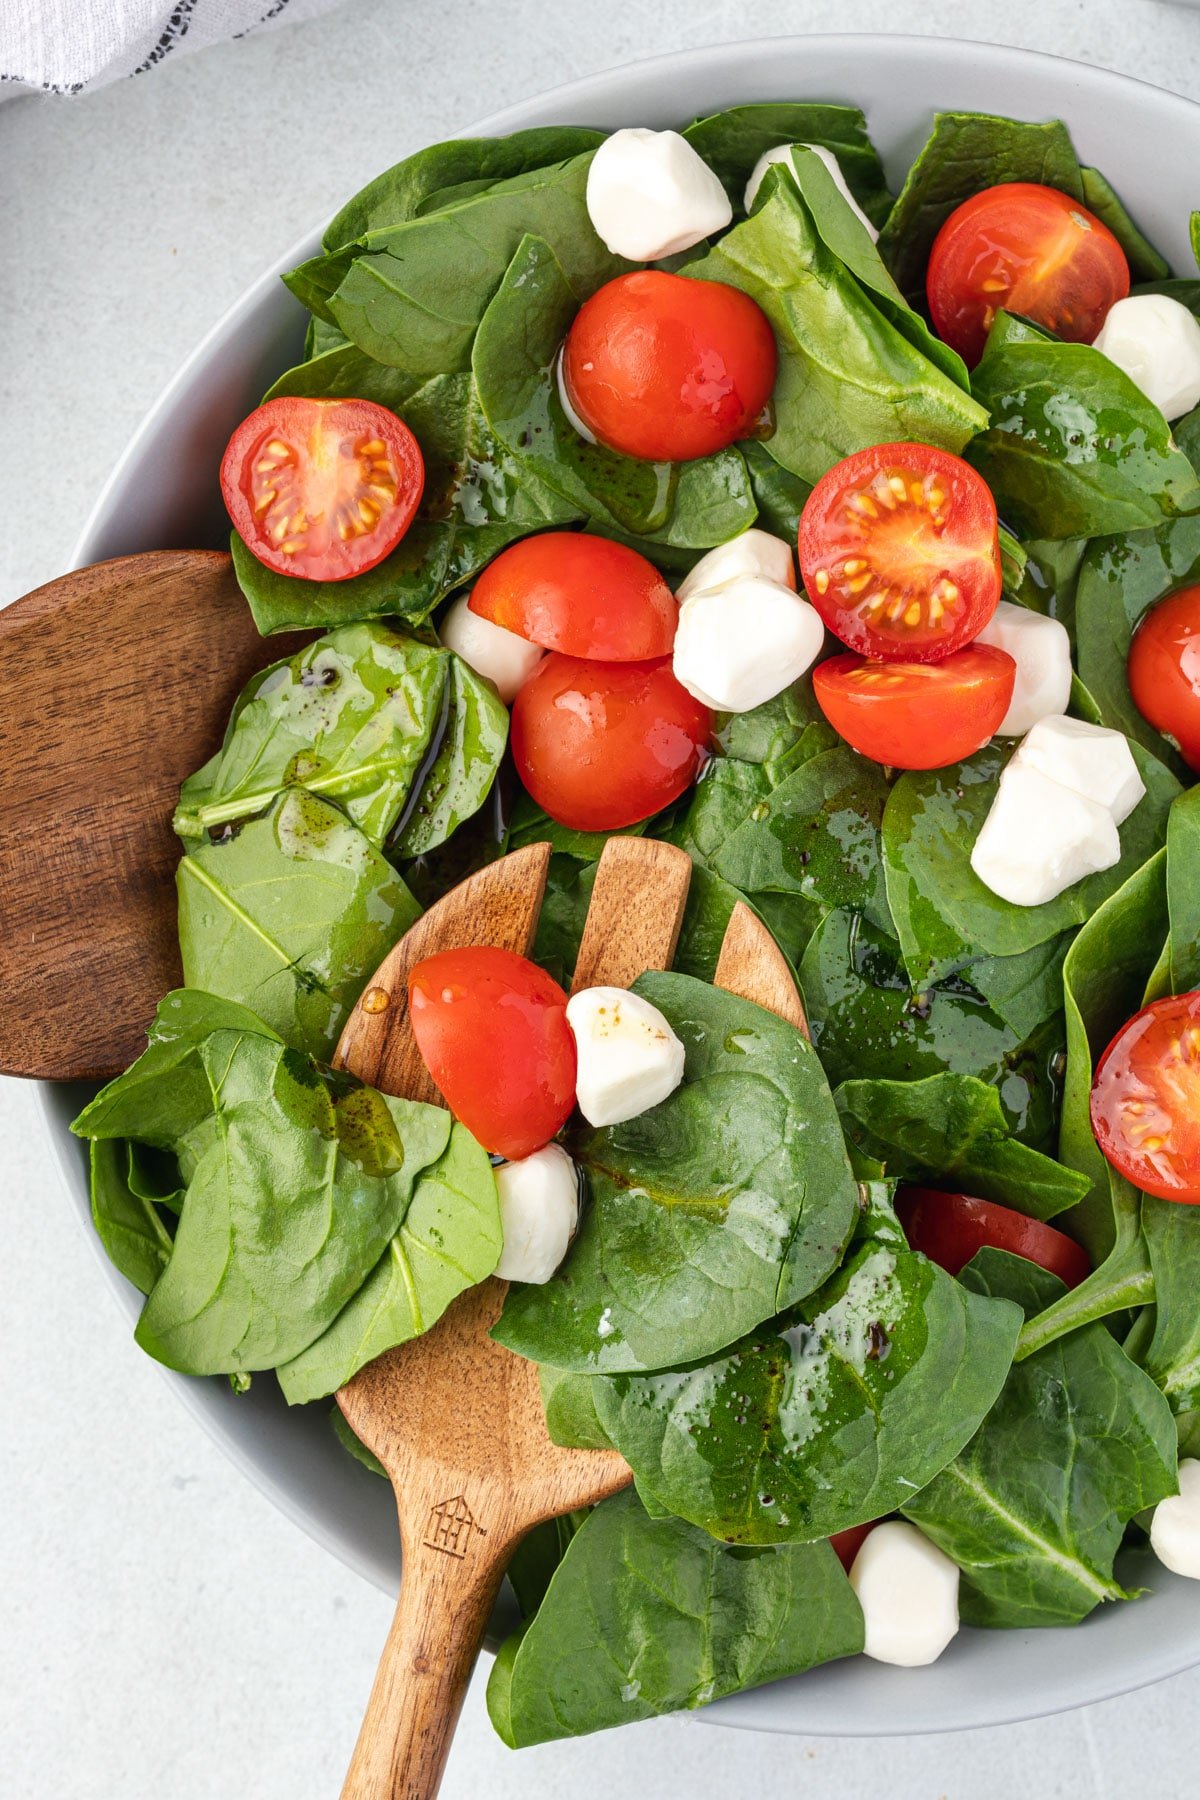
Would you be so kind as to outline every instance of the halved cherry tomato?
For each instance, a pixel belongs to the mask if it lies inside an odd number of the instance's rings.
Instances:
[[[571,656],[610,661],[646,661],[671,654],[679,610],[670,588],[652,564],[630,548],[604,538],[576,532],[550,532],[522,540],[501,553],[480,575],[469,598],[470,611],[530,641]]]
[[[910,1245],[955,1277],[981,1248],[992,1247],[1018,1255],[1057,1275],[1070,1287],[1075,1287],[1092,1271],[1084,1250],[1063,1232],[1000,1204],[967,1195],[919,1187],[904,1187],[897,1196],[896,1211]]]
[[[1134,1015],[1113,1038],[1097,1066],[1091,1094],[1091,1124],[1097,1144],[1108,1161],[1137,1188],[1163,1199],[1191,1204],[1200,1204],[1200,990],[1157,1000]]]
[[[635,663],[589,661],[553,653],[546,656],[518,693],[512,709],[510,742],[517,773],[533,798],[560,824],[585,831],[618,829],[647,818],[676,799],[697,775],[712,726],[711,713],[674,678],[669,659]]]
[[[987,743],[1002,722],[1012,697],[1016,672],[1015,659],[996,647],[973,644],[937,664],[885,662],[844,654],[827,659],[813,670],[814,693],[827,719],[855,750],[881,764],[902,769],[940,768],[963,760]]]
[[[1190,586],[1173,593],[1150,609],[1135,632],[1128,659],[1128,679],[1134,701],[1147,721],[1176,744],[1187,766],[1200,772],[1200,586]]]
[[[955,208],[939,230],[931,252],[926,281],[930,312],[939,335],[973,366],[979,359],[996,312],[1002,309],[1023,315],[1069,341],[1092,343],[1112,305],[1130,293],[1130,270],[1124,253],[1110,230],[1078,201],[1052,187],[1027,183],[1009,183],[988,188]]]
[[[928,445],[901,443],[870,447],[839,462],[820,479],[804,506],[799,529],[799,560],[807,593],[828,627],[851,648],[869,656],[924,662],[939,661],[972,640],[994,614],[1002,586],[996,505],[984,481],[964,460]]]
[[[872,1521],[834,1534],[829,1541],[847,1573],[849,1573],[855,1559],[865,1540],[878,1521]]]
[[[408,427],[394,413],[368,400],[283,396],[262,404],[237,427],[220,464],[222,493],[233,524],[257,559],[276,572],[322,582],[348,579],[375,566],[399,543],[413,519],[423,491],[424,467],[421,449]]]
[[[683,461],[708,455],[751,433],[770,396],[776,376],[777,352],[771,325],[755,301],[735,287],[660,271],[643,271],[614,278],[584,303],[570,328],[562,354],[562,379],[571,406],[597,439],[614,450],[645,460]]]
[[[529,1155],[556,1135],[575,1106],[576,1049],[566,1018],[567,995],[543,970],[521,955],[495,947],[467,947],[439,952],[415,964],[409,978],[409,1008],[415,1040],[432,1079],[451,1111],[488,1151],[514,1161]]]

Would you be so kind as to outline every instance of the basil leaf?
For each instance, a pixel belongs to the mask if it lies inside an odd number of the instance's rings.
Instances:
[[[130,1176],[131,1145],[120,1138],[92,1140],[89,1146],[91,1212],[95,1229],[112,1264],[144,1294],[148,1294],[163,1272],[171,1254],[172,1240],[152,1200],[135,1193]]]
[[[990,332],[984,354],[972,377],[972,392],[991,414],[991,423],[970,445],[967,458],[990,486],[1001,514],[1023,535],[1062,538],[1152,527],[1178,514],[1200,511],[1200,482],[1186,456],[1176,447],[1166,420],[1125,373],[1090,345],[1053,341],[1036,328],[1001,311]]]
[[[328,1060],[362,988],[388,951],[421,913],[417,902],[386,860],[342,813],[303,789],[283,792],[264,817],[246,823],[226,840],[194,843],[177,871],[180,944],[186,985],[248,1004],[288,1043]]]
[[[852,193],[874,224],[881,224],[891,204],[881,163],[868,135],[865,118],[859,108],[819,103],[775,102],[738,106],[696,121],[683,130],[684,137],[723,182],[736,210],[742,210],[746,183],[762,154],[783,144],[819,144],[833,153]]]
[[[1112,1572],[1125,1525],[1134,1515],[1176,1490],[1176,1435],[1169,1408],[1153,1382],[1134,1365],[1101,1324],[1091,1324],[1014,1366],[999,1399],[970,1444],[902,1511],[961,1567],[960,1611],[965,1622],[977,1625],[1024,1627],[1076,1623],[1103,1600],[1129,1597]],[[1064,1288],[1057,1278],[1018,1257],[984,1250],[959,1278],[972,1291],[1016,1300],[1036,1314]]]
[[[482,807],[494,784],[508,739],[509,714],[492,687],[456,654],[451,656],[445,700],[446,705],[436,754],[390,838],[388,852],[399,859],[424,855],[444,842]]]
[[[789,471],[812,483],[851,452],[881,442],[915,439],[957,452],[987,423],[983,409],[900,333],[823,241],[795,184],[777,168],[768,171],[754,215],[729,230],[716,246],[682,271],[687,277],[725,282],[749,294],[763,308],[775,331],[780,360],[773,400],[775,431],[766,443],[771,455]]]
[[[834,1095],[849,1140],[860,1153],[883,1166],[887,1177],[959,1191],[1004,1204],[1032,1218],[1047,1220],[1077,1203],[1089,1190],[1088,1178],[1015,1140],[1006,1121],[996,1089],[973,1076],[947,1072],[916,1081],[852,1080],[841,1083]]]
[[[700,1705],[862,1649],[862,1614],[842,1567],[827,1543],[752,1550],[724,1545],[678,1520],[651,1520],[631,1492],[598,1505],[572,1538],[533,1621],[503,1646],[488,1680],[487,1699],[492,1722],[505,1743],[517,1748]]]
[[[1060,121],[1032,123],[979,113],[948,112],[936,114],[931,134],[910,169],[900,193],[880,232],[879,249],[902,291],[917,303],[924,299],[924,279],[930,249],[940,227],[955,208],[975,194],[998,183],[1027,182],[1051,186],[1082,200],[1082,176],[1068,131]]]
[[[998,1396],[1010,1366],[1021,1318],[1018,1308],[973,1297],[946,1273],[904,1246],[877,1239],[861,1245],[839,1272],[804,1305],[712,1362],[677,1372],[596,1380],[599,1423],[634,1470],[640,1491],[648,1491],[671,1512],[727,1541],[765,1543],[812,1540],[888,1514],[924,1485],[967,1443]]]
[[[340,1388],[363,1366],[381,1353],[430,1329],[456,1295],[491,1275],[499,1259],[503,1241],[495,1181],[488,1155],[462,1124],[455,1123],[441,1158],[419,1174],[401,1224],[377,1264],[329,1327],[296,1357],[278,1369],[279,1383],[290,1405],[319,1398]],[[407,1147],[412,1103],[388,1099]]]
[[[1153,282],[1162,280],[1170,275],[1170,265],[1142,233],[1105,177],[1096,168],[1082,167],[1081,172],[1084,203],[1111,231],[1123,250],[1130,267],[1131,278],[1136,282]]]
[[[406,638],[383,626],[363,623],[336,630],[252,678],[236,702],[220,753],[184,783],[173,825],[182,838],[196,838],[224,824],[265,810],[287,786],[298,786],[338,804],[373,844],[381,845],[402,810],[439,719],[450,654]]]
[[[565,1264],[550,1282],[536,1287],[513,1286],[492,1336],[512,1350],[555,1367],[600,1372],[665,1367],[719,1350],[814,1290],[837,1264],[857,1215],[857,1199],[834,1107],[817,1056],[794,1028],[759,1007],[681,974],[647,974],[633,988],[661,1009],[686,1047],[684,1084],[666,1102],[623,1124],[582,1133],[573,1148],[587,1175],[591,1200]]]

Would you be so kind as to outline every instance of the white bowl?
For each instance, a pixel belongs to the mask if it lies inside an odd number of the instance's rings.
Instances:
[[[1141,224],[1181,271],[1189,269],[1188,214],[1195,201],[1191,172],[1200,164],[1200,106],[1130,79],[1046,56],[971,43],[863,35],[768,40],[661,57],[574,83],[508,109],[470,129],[490,135],[541,124],[669,125],[743,101],[812,98],[861,104],[894,183],[902,176],[938,108],[985,110],[1035,120],[1056,116],[1068,122],[1082,160],[1102,167]],[[907,1672],[857,1659],[719,1702],[703,1717],[752,1729],[851,1736],[925,1732],[1015,1721],[1103,1699],[1200,1663],[1200,1616],[1195,1589],[1141,1558],[1135,1579],[1155,1590],[1137,1605],[1105,1607],[1073,1631],[963,1632],[935,1668]],[[299,352],[304,320],[277,275],[319,248],[315,231],[247,293],[198,347],[150,413],[106,486],[76,550],[76,565],[139,550],[224,544],[227,530],[216,473],[228,432]],[[395,1592],[400,1568],[395,1516],[389,1489],[346,1456],[317,1407],[308,1417],[290,1414],[268,1379],[236,1398],[225,1384],[164,1373],[181,1399],[249,1476],[312,1535],[382,1589]],[[84,1149],[65,1129],[83,1094],[45,1085],[41,1097],[47,1129],[74,1205],[92,1241]],[[108,1264],[96,1241],[99,1260],[132,1326],[141,1298]]]

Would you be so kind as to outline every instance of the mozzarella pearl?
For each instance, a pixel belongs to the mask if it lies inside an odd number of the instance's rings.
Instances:
[[[1164,1566],[1176,1573],[1192,1579],[1200,1579],[1200,1461],[1185,1457],[1178,1465],[1179,1493],[1159,1502],[1153,1513],[1150,1534],[1151,1548]]]
[[[698,700],[720,712],[747,712],[780,692],[811,667],[822,647],[825,628],[812,605],[782,583],[753,575],[738,576],[716,590],[694,593],[681,605],[673,655],[674,677]]]
[[[850,190],[836,156],[825,146],[814,144],[803,144],[796,147],[812,151],[824,165],[832,177],[834,184],[865,229],[873,242],[877,241],[879,233],[864,213]],[[790,164],[793,145],[781,144],[770,149],[758,159],[747,184],[744,197],[745,211],[749,213],[768,169],[772,164],[781,163]]]
[[[1010,764],[1035,769],[1063,786],[1108,809],[1118,827],[1131,814],[1146,792],[1126,736],[1122,733],[1059,714],[1042,718],[1028,733]]]
[[[461,657],[476,673],[489,682],[506,705],[510,703],[544,655],[542,648],[472,612],[465,596],[451,603],[441,621],[439,631],[442,643]]]
[[[565,1014],[577,1048],[577,1102],[583,1115],[594,1127],[620,1124],[661,1103],[679,1086],[684,1074],[685,1048],[659,1009],[642,997],[622,988],[601,986],[579,990],[569,1000]]]
[[[575,1163],[560,1146],[552,1142],[522,1160],[500,1164],[495,1171],[504,1247],[495,1273],[501,1279],[532,1284],[546,1283],[562,1263],[578,1224],[579,1192]]]
[[[990,890],[1016,906],[1035,906],[1050,900],[1087,875],[1113,866],[1120,858],[1120,841],[1111,810],[1013,757],[1001,778],[997,793],[971,854],[971,867]]]
[[[863,1611],[865,1630],[864,1653],[875,1660],[903,1667],[921,1667],[935,1662],[958,1631],[959,1570],[950,1558],[907,1521],[886,1521],[874,1527],[861,1546],[850,1571],[850,1581]]]
[[[1200,404],[1200,324],[1188,308],[1169,295],[1132,295],[1113,304],[1093,345],[1122,370],[1170,422],[1181,417]]]
[[[734,538],[706,553],[694,566],[677,590],[677,598],[682,602],[697,593],[714,591],[743,576],[760,576],[795,590],[796,584],[792,551],[789,543],[752,526]]]
[[[1072,668],[1069,635],[1061,622],[1002,599],[991,619],[975,641],[998,648],[1010,655],[1016,664],[1016,677],[1012,701],[998,729],[999,736],[1022,736],[1047,715],[1064,714],[1071,696]]]
[[[587,212],[597,233],[611,253],[635,262],[653,262],[688,248],[730,224],[733,210],[720,179],[678,132],[629,128],[616,131],[595,151],[589,170],[586,189]]]

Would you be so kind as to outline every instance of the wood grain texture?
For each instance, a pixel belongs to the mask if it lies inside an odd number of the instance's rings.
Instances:
[[[735,904],[726,929],[714,977],[714,985],[770,1010],[794,1026],[807,1038],[811,1037],[802,1001],[787,961],[766,926],[743,901]]]
[[[144,1048],[146,1027],[161,996],[180,981],[174,876],[181,849],[170,824],[180,785],[219,745],[227,716],[241,687],[257,670],[294,652],[309,636],[260,638],[225,553],[202,551],[149,553],[97,564],[50,583],[0,612],[0,654],[5,672],[0,721],[0,1073],[52,1079],[107,1079],[124,1069]]]
[[[608,840],[600,860],[574,970],[571,993],[593,986],[629,987],[647,969],[669,969],[673,960],[690,883],[691,860],[685,851],[668,843],[633,837],[615,837]]]

